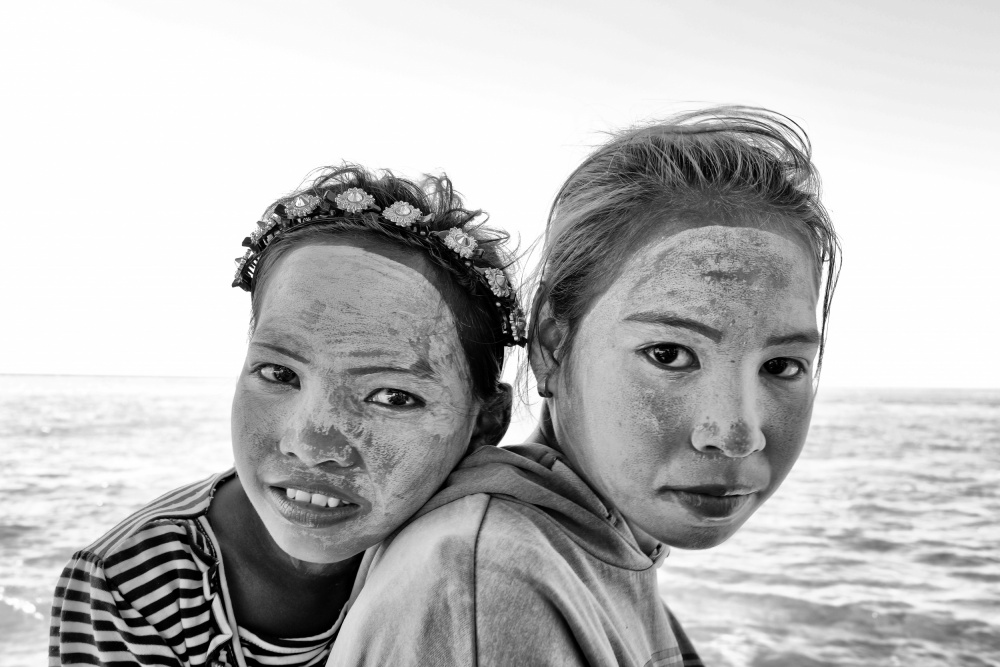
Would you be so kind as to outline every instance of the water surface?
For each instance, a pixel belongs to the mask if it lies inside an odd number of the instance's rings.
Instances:
[[[828,391],[821,392],[806,450],[780,492],[727,544],[702,552],[673,551],[661,572],[661,589],[710,665],[721,667],[791,667],[895,665],[938,667],[1000,665],[1000,391]],[[47,619],[53,585],[70,554],[164,491],[230,467],[229,414],[233,380],[131,378],[0,376],[0,664],[13,667],[45,664]]]

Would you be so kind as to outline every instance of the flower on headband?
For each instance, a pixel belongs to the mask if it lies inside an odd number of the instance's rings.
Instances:
[[[471,257],[478,244],[475,239],[457,227],[449,230],[444,240],[445,245],[462,257],[467,259]]]
[[[360,188],[350,188],[336,196],[335,202],[338,209],[353,213],[363,211],[374,204],[375,198]]]
[[[234,287],[243,283],[244,281],[243,272],[247,264],[253,255],[253,250],[247,250],[244,256],[235,258],[236,270],[233,285]]]
[[[243,256],[235,258],[235,262],[237,267],[237,275],[242,271],[249,259],[253,254],[252,250],[247,250]]]
[[[300,218],[305,216],[312,212],[319,205],[320,201],[318,197],[308,194],[302,194],[297,196],[290,202],[285,202],[285,211],[288,218]]]
[[[252,243],[256,243],[264,237],[273,229],[281,224],[281,217],[274,213],[271,213],[270,215],[256,222],[257,228],[250,235],[250,239]]]
[[[383,210],[382,216],[399,226],[404,227],[409,227],[422,216],[422,211],[408,203],[403,201],[397,201],[384,211]]]
[[[494,268],[488,268],[482,271],[492,292],[499,297],[506,297],[511,293],[511,289],[509,281],[506,275],[502,270]]]

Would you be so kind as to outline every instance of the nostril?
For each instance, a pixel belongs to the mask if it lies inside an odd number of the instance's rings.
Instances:
[[[744,420],[740,419],[731,423],[724,432],[717,422],[706,421],[694,429],[691,436],[692,445],[699,451],[716,454],[720,453],[732,457],[743,457],[763,448],[763,435]]]
[[[719,433],[718,423],[706,421],[695,428],[691,436],[692,445],[699,451],[705,451],[720,450],[718,439]]]
[[[745,421],[741,419],[732,424],[722,443],[722,450],[732,456],[746,456],[762,448],[762,434]]]
[[[282,453],[299,459],[305,464],[313,466],[329,463],[337,467],[346,468],[355,466],[359,464],[358,453],[347,438],[340,431],[333,429],[326,431],[311,425],[305,427],[289,431],[282,439],[279,446]]]
[[[349,445],[344,444],[339,446],[334,444],[325,459],[343,468],[351,467],[357,464],[357,457],[354,448]]]

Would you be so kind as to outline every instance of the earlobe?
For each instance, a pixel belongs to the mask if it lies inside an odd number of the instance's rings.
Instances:
[[[494,446],[499,444],[508,429],[511,420],[513,399],[511,385],[504,383],[498,383],[497,390],[493,397],[483,405],[477,418],[477,422],[470,443],[469,452],[483,446]]]
[[[549,380],[549,375],[547,374],[541,376],[536,379],[536,385],[539,396],[543,398],[551,398],[555,396],[548,386]]]
[[[551,314],[551,309],[548,303],[544,303],[536,314],[537,322],[529,351],[529,362],[538,386],[541,387],[549,377],[555,373],[559,364],[559,354],[564,335],[563,328]],[[547,391],[551,391],[551,387],[547,387]],[[549,386],[553,381],[549,380]]]

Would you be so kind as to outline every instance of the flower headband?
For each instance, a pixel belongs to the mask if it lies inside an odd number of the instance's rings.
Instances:
[[[232,286],[250,291],[257,262],[268,245],[286,231],[317,223],[332,222],[347,215],[364,215],[378,222],[389,235],[422,248],[437,264],[468,280],[459,280],[476,296],[489,296],[500,312],[503,341],[506,346],[525,346],[525,320],[509,278],[503,269],[492,266],[475,238],[457,226],[444,231],[432,231],[427,224],[432,218],[410,203],[399,200],[383,210],[377,206],[374,197],[360,188],[352,187],[338,194],[327,192],[321,197],[305,193],[297,195],[290,201],[276,205],[257,225],[257,229],[242,241],[247,253],[236,259],[237,270]],[[335,212],[338,208],[343,214]]]

